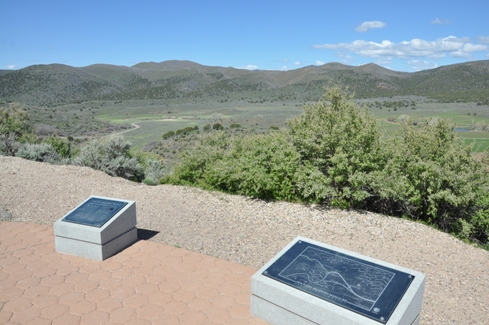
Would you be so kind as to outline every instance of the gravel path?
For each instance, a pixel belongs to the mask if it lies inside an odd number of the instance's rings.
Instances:
[[[176,246],[242,264],[258,268],[271,258],[296,236],[300,235],[375,258],[425,273],[427,278],[420,324],[489,324],[489,252],[469,245],[429,227],[409,221],[366,212],[344,211],[280,202],[268,202],[192,188],[167,185],[153,187],[135,183],[83,167],[51,165],[16,158],[0,156],[0,220],[21,221],[51,224],[91,195],[105,196],[136,201],[138,222],[137,227],[158,233],[149,240]],[[155,233],[147,232],[148,236]]]

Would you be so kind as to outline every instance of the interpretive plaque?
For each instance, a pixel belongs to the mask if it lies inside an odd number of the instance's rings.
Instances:
[[[320,298],[381,322],[386,323],[409,286],[414,279],[413,275],[328,249],[303,241],[299,241],[262,273],[264,275]]]
[[[119,212],[128,202],[114,200],[91,197],[76,209],[62,219],[63,221],[100,228],[109,220]]]
[[[134,201],[125,200],[95,196],[91,196],[83,202],[54,223],[55,243],[56,251],[102,261],[117,253],[137,241],[136,214],[136,205]]]
[[[273,325],[309,325],[320,324],[343,325],[419,325],[422,300],[426,277],[423,273],[379,260],[310,239],[298,236],[254,274],[251,279],[251,290],[250,309],[251,313]]]

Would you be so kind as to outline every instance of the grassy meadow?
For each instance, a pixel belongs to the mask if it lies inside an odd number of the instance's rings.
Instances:
[[[201,129],[208,124],[220,123],[223,127],[228,128],[232,124],[240,124],[243,130],[247,130],[251,132],[264,132],[273,127],[284,127],[286,120],[301,113],[302,107],[295,104],[282,105],[274,104],[267,104],[231,103],[179,104],[168,106],[164,104],[157,104],[146,106],[130,106],[130,102],[122,106],[118,105],[108,106],[101,108],[96,118],[112,123],[121,124],[134,124],[140,127],[124,133],[123,136],[132,144],[135,149],[141,149],[148,143],[162,140],[161,136],[167,132],[185,128],[197,126]]]
[[[167,132],[197,126],[201,129],[204,125],[218,123],[227,128],[232,124],[239,124],[245,132],[265,132],[272,127],[283,127],[288,119],[300,114],[304,103],[252,103],[242,102],[188,103],[148,101],[141,101],[106,102],[96,110],[95,119],[117,124],[133,124],[139,126],[122,134],[131,143],[135,149],[142,149],[149,143],[162,141],[161,136]],[[415,122],[431,117],[438,117],[450,120],[456,124],[456,133],[469,145],[473,145],[473,152],[489,152],[489,132],[479,132],[469,130],[472,124],[483,122],[489,125],[489,106],[479,106],[473,103],[441,103],[421,98],[402,97],[400,98],[389,98],[367,99],[359,101],[358,105],[364,105],[372,114],[376,116],[382,128],[387,135],[394,134],[399,127],[398,121],[407,115]],[[406,105],[389,106],[394,102],[402,102]]]

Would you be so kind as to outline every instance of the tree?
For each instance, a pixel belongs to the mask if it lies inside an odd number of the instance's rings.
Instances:
[[[32,127],[27,114],[19,105],[14,103],[15,104],[10,104],[5,108],[0,108],[0,145],[5,153],[10,156],[14,156],[22,143],[29,142],[35,142],[36,139],[32,131]]]
[[[222,130],[225,128],[219,123],[215,123],[214,125],[213,123],[212,129],[215,130]]]
[[[414,127],[411,120],[407,119],[401,123],[401,128],[396,137],[384,145],[384,149],[386,157],[386,163],[382,169],[372,175],[371,185],[379,199],[373,206],[381,212],[391,214],[400,214],[416,219],[421,219],[438,226],[445,231],[455,231],[456,224],[469,219],[478,199],[478,193],[486,181],[486,177],[479,163],[473,159],[470,148],[454,133],[454,124],[446,120],[438,118],[431,118],[418,127]]]
[[[197,146],[184,154],[167,181],[178,184],[193,185],[261,198],[285,200],[314,202],[342,208],[359,208],[391,215],[423,220],[461,238],[471,240],[489,247],[489,177],[487,163],[474,159],[469,148],[454,132],[454,123],[438,118],[432,118],[415,126],[410,118],[406,116],[401,120],[401,130],[393,137],[381,136],[378,123],[368,111],[356,106],[346,89],[339,86],[329,89],[318,103],[305,107],[303,114],[288,121],[289,130],[266,134],[228,137],[224,132],[215,132],[202,138]]]
[[[307,200],[318,201],[344,208],[361,207],[365,199],[371,195],[368,186],[367,175],[371,172],[380,168],[382,164],[379,127],[374,116],[369,114],[367,110],[357,107],[347,89],[341,86],[333,86],[327,90],[322,99],[317,103],[305,106],[303,114],[288,121],[292,142],[301,156],[301,166],[298,176],[298,187]]]
[[[174,136],[175,134],[175,132],[171,130],[172,131],[169,131],[162,135],[163,140],[166,140]]]
[[[204,133],[205,132],[209,132],[211,129],[211,125],[210,124],[206,124],[203,128]]]

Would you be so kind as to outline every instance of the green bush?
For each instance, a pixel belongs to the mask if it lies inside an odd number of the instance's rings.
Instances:
[[[199,140],[195,147],[190,150],[182,152],[179,163],[174,167],[173,172],[166,181],[167,182],[188,185],[203,185],[203,179],[206,168],[212,163],[221,159],[229,145],[229,140],[223,132],[217,132],[213,134],[204,134]]]
[[[212,188],[254,197],[266,199],[291,200],[298,200],[295,190],[294,177],[299,165],[299,156],[289,140],[287,134],[277,132],[272,134],[247,136],[243,138],[235,137],[231,139],[229,149],[222,155],[220,160],[212,162],[207,168],[203,178],[206,185]]]
[[[175,132],[171,130],[172,131],[169,131],[164,134],[163,134],[162,138],[164,139],[162,140],[166,140],[174,136],[175,134]]]
[[[51,145],[56,152],[58,154],[63,158],[71,158],[73,155],[71,143],[71,141],[66,141],[57,136],[53,135],[50,135],[50,136],[43,140],[43,142]]]
[[[175,166],[173,182],[180,184],[197,184],[205,188],[218,190],[266,199],[293,200],[298,199],[293,180],[299,164],[299,157],[285,133],[276,132],[272,134],[262,135],[255,135],[242,138],[238,137],[227,138],[223,133],[219,132],[202,138],[200,144],[193,150],[185,153],[180,163]]]
[[[289,129],[262,135],[250,135],[243,137],[227,137],[222,131],[201,137],[199,144],[192,150],[185,152],[166,181],[178,184],[193,185],[261,198],[282,200],[315,202],[342,208],[357,208],[420,220],[465,239],[488,246],[489,228],[489,170],[484,169],[484,160],[475,161],[470,149],[454,132],[454,124],[436,117],[414,125],[408,116],[401,123],[401,129],[395,137],[387,138],[381,134],[376,119],[365,110],[357,107],[346,90],[340,87],[332,87],[318,103],[305,107],[303,114],[288,121]]]
[[[414,127],[409,119],[402,123],[401,130],[396,137],[385,142],[386,163],[383,169],[372,174],[370,178],[370,185],[375,193],[375,197],[371,198],[372,208],[393,215],[401,214],[414,219],[421,219],[437,226],[446,231],[466,233],[469,229],[465,222],[470,222],[473,207],[478,198],[477,194],[486,181],[481,165],[473,159],[470,149],[454,132],[454,125],[443,119],[433,118],[424,123],[419,127]]]
[[[307,199],[318,201],[333,206],[345,208],[364,207],[365,201],[370,195],[367,176],[370,172],[381,169],[383,159],[379,141],[380,137],[379,127],[374,116],[356,106],[351,95],[339,85],[328,90],[320,101],[316,104],[305,106],[303,114],[288,121],[291,137],[294,145],[300,155],[301,165],[298,176],[298,187]]]
[[[203,131],[205,132],[209,132],[211,130],[211,126],[210,124],[206,124],[205,126],[204,124]]]
[[[80,153],[77,157],[74,158],[73,163],[77,165],[85,166],[102,171],[112,176],[123,177],[135,181],[142,181],[144,177],[143,169],[139,162],[130,154],[130,144],[118,136],[107,141],[95,140],[81,148]]]
[[[474,240],[489,249],[489,186],[489,182],[486,182],[486,186],[482,188],[479,194],[478,198],[475,203],[474,209],[474,213],[470,215],[469,220],[464,222],[470,224],[470,232],[464,237],[470,240]]]
[[[175,135],[185,135],[193,133],[198,133],[199,131],[199,130],[198,126],[190,127],[191,126],[180,129],[175,132]]]
[[[215,130],[222,130],[225,128],[219,123],[215,123],[214,125],[213,123],[212,129]]]
[[[0,107],[0,142],[1,152],[9,156],[15,156],[20,147],[21,144],[31,142],[36,142],[36,138],[33,133],[33,130],[26,111],[22,109],[20,105],[15,103],[11,103],[6,107]]]

